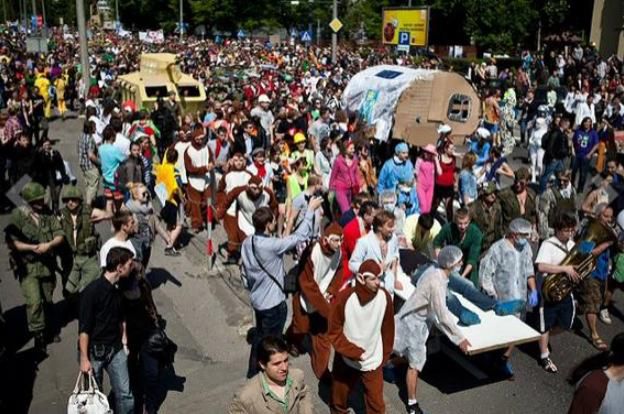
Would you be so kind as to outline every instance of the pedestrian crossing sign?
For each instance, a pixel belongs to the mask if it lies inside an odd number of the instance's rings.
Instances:
[[[304,42],[311,42],[312,40],[310,33],[308,31],[304,31],[301,36],[301,41]]]

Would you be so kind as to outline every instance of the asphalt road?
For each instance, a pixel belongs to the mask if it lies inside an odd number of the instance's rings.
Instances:
[[[175,373],[170,373],[164,381],[169,390],[161,409],[162,413],[225,413],[233,393],[244,381],[248,355],[248,347],[245,336],[251,324],[251,311],[246,294],[238,282],[238,268],[234,266],[225,267],[218,262],[212,270],[208,270],[203,237],[189,241],[180,258],[170,258],[161,254],[163,246],[160,240],[156,241],[150,265],[149,277],[154,287],[154,296],[160,311],[166,320],[168,333],[180,346],[175,365]],[[570,332],[552,338],[552,356],[561,371],[558,375],[547,374],[536,364],[536,345],[523,346],[514,353],[512,360],[515,372],[515,381],[500,380],[490,374],[480,381],[466,371],[463,365],[444,354],[437,354],[431,357],[423,373],[418,392],[419,401],[427,413],[487,414],[508,413],[566,413],[573,389],[566,381],[566,377],[575,364],[596,352],[584,335]],[[0,297],[8,324],[9,355],[0,365],[0,413],[65,413],[67,400],[73,388],[78,372],[76,347],[77,321],[68,317],[62,318],[62,342],[50,345],[48,357],[41,357],[32,352],[32,341],[26,330],[24,304],[19,287],[9,270],[6,248],[3,244],[0,254],[1,283]],[[75,145],[81,130],[81,120],[51,123],[51,137],[61,140],[56,146],[79,174]],[[308,357],[304,355],[292,361],[293,365],[303,368],[315,400],[315,413],[329,412],[326,405],[327,389],[319,389],[310,369]],[[403,413],[404,389],[394,384],[386,383],[384,393],[389,413]],[[605,341],[610,341],[616,333],[624,331],[624,315],[620,312],[613,312],[614,325],[606,326],[599,322],[599,329]],[[57,287],[55,309],[60,316],[68,315],[68,308]],[[474,358],[470,361],[488,374],[489,360],[483,356]],[[619,291],[615,297],[615,308],[624,310],[624,295]],[[212,237],[216,245],[226,237],[218,226]],[[8,215],[0,215],[0,227],[8,224]],[[526,152],[518,149],[513,156],[525,156]],[[521,162],[512,158],[512,167],[517,168]],[[355,395],[354,402],[355,407],[362,405]],[[108,231],[107,226],[100,226],[105,235]]]

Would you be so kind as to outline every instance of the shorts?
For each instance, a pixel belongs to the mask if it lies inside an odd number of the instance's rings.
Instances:
[[[540,333],[546,333],[554,327],[559,327],[566,330],[571,329],[575,316],[576,309],[575,311],[574,296],[571,294],[558,303],[543,303],[539,310],[539,324],[538,329]]]
[[[584,278],[576,288],[576,292],[578,297],[579,307],[579,313],[583,314],[591,313],[598,314],[603,301],[603,295],[604,287],[602,282],[590,276]]]
[[[436,184],[434,192],[437,199],[442,199],[453,198],[455,194],[454,186],[444,186]]]
[[[181,207],[174,204],[168,201],[166,201],[164,206],[160,213],[161,218],[166,224],[169,230],[175,228],[178,224],[182,222],[183,218],[183,211]]]
[[[117,190],[112,190],[108,188],[104,188],[104,196],[106,200],[123,201],[124,199],[124,194],[121,192]]]
[[[497,133],[499,129],[499,124],[497,123],[490,123],[486,121],[483,122],[483,127],[486,129],[493,135]]]

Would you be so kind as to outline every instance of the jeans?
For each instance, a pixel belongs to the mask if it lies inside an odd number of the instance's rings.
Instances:
[[[268,336],[274,336],[281,337],[285,326],[287,315],[287,305],[285,301],[274,307],[266,310],[254,310],[256,322],[256,330],[251,349],[249,360],[249,365],[247,374],[247,378],[251,378],[259,372],[257,357],[257,351],[262,340]]]
[[[94,376],[101,390],[102,389],[103,369],[107,372],[110,380],[111,386],[115,396],[116,406],[116,414],[130,414],[134,412],[134,399],[130,389],[130,384],[128,370],[128,363],[127,356],[123,349],[118,349],[114,346],[92,345],[90,351],[90,360]]]
[[[145,414],[153,414],[157,413],[166,393],[161,380],[161,365],[159,361],[146,352],[142,351],[140,355],[141,371],[141,379],[143,391],[144,407]]]
[[[564,169],[564,165],[563,160],[555,159],[549,162],[544,171],[540,179],[540,184],[539,191],[541,195],[546,189],[547,184],[550,176]]]
[[[496,301],[476,288],[470,280],[455,274],[450,274],[448,287],[451,292],[455,292],[461,295],[482,310],[486,311],[494,308]],[[453,300],[460,302],[455,295],[449,294],[447,297],[447,304],[452,311],[449,302]]]
[[[573,160],[572,173],[572,185],[575,182],[577,173],[579,174],[578,183],[576,188],[578,194],[582,194],[583,190],[585,186],[585,182],[590,168],[590,162],[587,158],[583,157],[576,156]]]

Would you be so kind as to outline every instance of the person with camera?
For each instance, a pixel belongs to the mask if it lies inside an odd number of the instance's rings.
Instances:
[[[307,188],[301,193],[293,199],[292,207],[289,211],[284,232],[284,235],[287,236],[294,232],[302,223],[310,200],[314,197],[322,197],[323,191],[322,177],[312,174],[308,177]],[[318,209],[312,219],[312,232],[311,239],[317,239],[320,235],[322,216],[322,209]],[[297,252],[300,254],[308,243],[301,243],[297,248]]]
[[[286,295],[284,290],[285,274],[283,256],[312,235],[312,223],[315,212],[322,204],[323,198],[315,197],[310,200],[302,223],[292,235],[281,238],[271,236],[276,231],[277,219],[272,209],[268,207],[260,207],[253,213],[252,217],[255,233],[245,239],[241,248],[243,279],[250,294],[250,300],[255,313],[256,329],[255,337],[251,348],[247,378],[253,377],[258,371],[256,352],[263,337],[271,335],[278,336],[282,335],[287,315]]]
[[[129,276],[133,267],[133,252],[123,247],[112,247],[106,256],[106,264],[102,276],[90,283],[81,294],[80,301],[79,328],[79,351],[80,371],[86,374],[92,372],[100,388],[102,388],[103,370],[107,371],[116,401],[116,412],[122,414],[134,412],[134,399],[130,389],[127,358],[128,353],[126,332],[122,307],[122,293],[117,287],[118,283]]]

